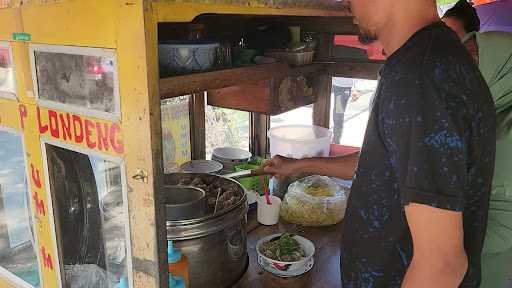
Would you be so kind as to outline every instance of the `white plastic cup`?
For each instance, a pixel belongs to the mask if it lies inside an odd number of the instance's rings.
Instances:
[[[281,199],[275,196],[269,196],[272,204],[268,206],[265,195],[258,198],[257,207],[257,219],[259,223],[269,226],[277,224],[279,221],[279,216],[281,204]]]

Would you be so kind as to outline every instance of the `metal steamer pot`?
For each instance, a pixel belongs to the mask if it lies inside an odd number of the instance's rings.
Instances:
[[[206,287],[231,287],[243,276],[248,266],[246,216],[248,207],[245,189],[237,181],[222,176],[205,173],[176,173],[163,176],[165,185],[177,185],[184,179],[204,178],[213,179],[220,185],[235,185],[237,191],[241,196],[240,200],[229,208],[214,214],[191,220],[167,221],[167,240],[174,240],[175,245],[182,253],[188,257],[190,286],[199,288]]]

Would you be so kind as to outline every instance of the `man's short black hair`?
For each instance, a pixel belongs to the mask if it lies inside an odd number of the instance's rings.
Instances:
[[[446,11],[446,12],[442,18],[453,17],[457,19],[462,22],[463,26],[467,33],[476,31],[476,32],[480,30],[480,20],[477,13],[475,8],[473,7],[471,3],[465,0],[459,0],[453,7]]]

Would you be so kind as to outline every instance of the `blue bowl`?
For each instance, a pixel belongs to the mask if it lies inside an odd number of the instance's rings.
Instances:
[[[212,68],[215,62],[217,50],[219,46],[219,43],[213,42],[182,41],[180,42],[165,42],[159,45],[159,62],[161,71],[165,74],[181,74],[204,71]]]

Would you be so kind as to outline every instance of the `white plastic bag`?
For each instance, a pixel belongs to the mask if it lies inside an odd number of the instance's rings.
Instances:
[[[334,181],[327,177],[321,176],[310,176],[294,182],[290,185],[282,203],[280,215],[285,220],[289,222],[304,226],[327,226],[337,224],[343,219],[346,208],[347,196],[350,188],[339,185]]]

